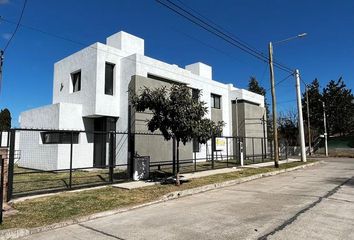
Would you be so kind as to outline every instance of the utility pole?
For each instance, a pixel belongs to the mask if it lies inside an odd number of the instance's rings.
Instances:
[[[272,109],[273,125],[273,129],[274,149],[274,165],[277,169],[279,166],[279,153],[278,140],[277,121],[276,104],[275,85],[274,75],[273,58],[273,49],[272,42],[269,42],[269,47],[268,45],[269,53],[269,57],[270,77],[271,85],[272,105]]]
[[[304,128],[303,117],[301,100],[300,81],[300,76],[299,71],[297,68],[295,71],[296,86],[297,98],[298,116],[299,131],[300,135],[301,154],[301,160],[302,162],[306,162],[306,156],[305,143]]]
[[[325,105],[324,101],[322,101],[323,109],[324,126],[324,131],[325,147],[325,156],[328,157],[328,150],[327,135],[326,119]]]
[[[307,120],[308,134],[309,150],[309,155],[312,155],[312,141],[311,136],[310,119],[309,106],[310,104],[308,94],[308,87],[306,84],[306,94],[307,116]]]

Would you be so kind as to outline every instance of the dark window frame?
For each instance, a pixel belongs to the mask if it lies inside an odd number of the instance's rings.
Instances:
[[[81,70],[77,70],[79,71],[76,71],[72,73],[71,74],[72,93],[81,91]]]
[[[105,62],[105,95],[109,95],[113,96],[114,94],[114,78],[115,64],[109,62]],[[111,67],[111,69],[108,69],[111,71],[110,75],[107,74],[107,67]],[[107,76],[111,76],[111,78],[107,78],[109,77]]]
[[[211,97],[211,108],[220,109],[221,109],[221,97],[220,95],[214,94],[212,92]]]
[[[42,142],[42,144],[70,144],[71,142],[71,134],[73,134],[73,144],[78,144],[79,142],[79,132],[54,132],[51,131],[47,132],[42,132],[40,133]]]

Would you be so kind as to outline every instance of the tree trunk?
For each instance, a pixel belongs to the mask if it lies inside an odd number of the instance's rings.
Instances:
[[[180,185],[179,172],[179,142],[181,141],[177,140],[177,154],[176,152],[177,166],[176,181],[176,185],[178,186]]]
[[[173,153],[173,164],[172,162],[173,168],[172,172],[175,177],[176,173],[176,139],[177,138],[173,137],[173,145],[172,149]]]

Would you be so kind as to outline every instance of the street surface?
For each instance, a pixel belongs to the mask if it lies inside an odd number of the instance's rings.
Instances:
[[[191,239],[286,239],[354,239],[354,159],[342,158],[326,159],[326,163],[300,170],[261,179],[233,186],[162,203],[62,228],[30,236],[24,239],[48,240],[61,239],[122,239],[126,240],[135,239],[176,239],[180,240]]]

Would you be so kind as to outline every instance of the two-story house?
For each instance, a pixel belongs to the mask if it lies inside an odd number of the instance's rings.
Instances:
[[[20,116],[20,127],[25,128],[80,130],[85,131],[74,135],[74,158],[73,167],[86,167],[99,166],[106,162],[107,140],[102,135],[92,133],[96,131],[109,131],[114,130],[120,132],[148,132],[145,121],[149,116],[145,113],[137,113],[129,111],[129,89],[138,92],[141,87],[153,88],[163,86],[168,86],[173,83],[182,83],[193,89],[201,92],[201,100],[207,103],[208,111],[208,118],[216,121],[221,120],[226,123],[222,134],[226,136],[235,136],[260,137],[264,136],[264,127],[261,123],[248,125],[246,119],[262,119],[265,113],[263,96],[235,87],[231,84],[224,84],[214,80],[212,76],[212,67],[200,62],[188,65],[183,68],[154,59],[144,55],[144,40],[125,32],[119,32],[106,39],[106,43],[95,43],[55,63],[54,68],[53,97],[52,104],[23,112]],[[70,150],[68,146],[68,135],[64,132],[55,133],[48,131],[41,131],[32,136],[21,134],[20,139],[20,148],[22,153],[21,166],[38,169],[64,169],[69,167],[68,155]],[[159,142],[142,140],[136,138],[134,150],[141,155],[149,155],[152,161],[170,158],[170,150],[165,150],[166,143],[161,138]],[[126,134],[117,135],[116,145],[116,163],[126,163],[128,156],[128,143]],[[205,146],[201,145],[196,154],[198,158],[205,158],[206,153]],[[192,147],[187,145],[185,149],[185,157],[192,156]],[[33,156],[36,151],[41,153],[36,156],[37,161],[33,161]]]

